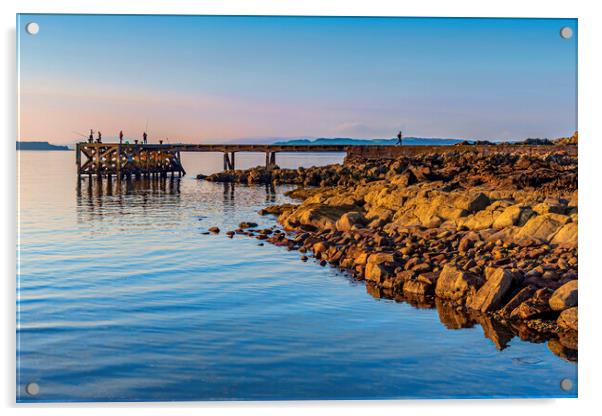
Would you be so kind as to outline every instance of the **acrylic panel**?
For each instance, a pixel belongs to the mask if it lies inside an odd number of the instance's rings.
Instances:
[[[428,18],[378,17],[67,15],[23,14],[17,16],[18,90],[17,402],[514,398],[576,397],[578,352],[577,19]]]

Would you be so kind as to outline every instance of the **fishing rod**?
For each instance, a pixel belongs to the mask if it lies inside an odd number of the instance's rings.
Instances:
[[[88,135],[84,134],[80,132],[74,131],[71,132],[75,134],[76,134],[85,138],[88,138]]]

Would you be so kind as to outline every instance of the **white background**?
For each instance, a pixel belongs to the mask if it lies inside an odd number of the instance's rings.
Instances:
[[[553,415],[600,413],[602,393],[600,380],[601,326],[598,320],[602,315],[602,269],[597,259],[602,259],[600,217],[602,208],[600,194],[602,176],[598,167],[602,165],[601,99],[600,82],[602,71],[600,60],[602,21],[594,2],[505,0],[496,2],[461,0],[444,1],[422,0],[414,2],[374,0],[195,0],[150,0],[26,1],[3,0],[1,4],[2,44],[1,77],[3,97],[0,103],[2,116],[2,182],[3,186],[1,255],[3,269],[0,306],[2,313],[0,324],[1,342],[0,388],[1,404],[8,408],[5,414],[94,415],[119,414],[138,415],[189,414],[236,414],[240,413],[262,415],[302,414],[325,415],[339,412],[348,415],[418,413],[422,414],[503,415],[524,413]],[[150,14],[263,14],[427,16],[567,17],[579,17],[579,135],[580,213],[579,246],[580,302],[579,399],[549,400],[477,400],[313,402],[166,403],[156,404],[97,404],[53,405],[15,405],[15,298],[16,184],[15,141],[17,136],[16,87],[16,54],[15,15],[19,13],[127,13]]]

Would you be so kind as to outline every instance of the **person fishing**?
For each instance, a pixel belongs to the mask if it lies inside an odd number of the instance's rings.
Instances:
[[[145,132],[143,132],[143,144],[147,144],[147,133]]]
[[[396,145],[402,145],[402,131],[399,131],[397,135],[397,141]]]
[[[90,129],[90,134],[88,138],[88,143],[93,143],[94,139],[94,134],[92,129]]]
[[[102,143],[102,135],[100,131],[98,131],[97,143]]]
[[[119,134],[119,143],[122,144],[123,142],[123,131],[121,130]]]

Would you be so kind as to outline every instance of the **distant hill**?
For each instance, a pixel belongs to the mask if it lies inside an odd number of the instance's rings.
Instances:
[[[343,138],[318,138],[313,140],[307,139],[296,139],[292,140],[275,142],[274,144],[285,145],[351,145],[395,145],[398,139],[365,139]],[[403,145],[452,145],[465,141],[462,139],[429,138],[406,137],[408,138],[403,138]]]
[[[68,146],[58,145],[53,145],[45,141],[16,141],[16,150],[37,150],[54,151],[56,150],[61,151],[70,150]]]

